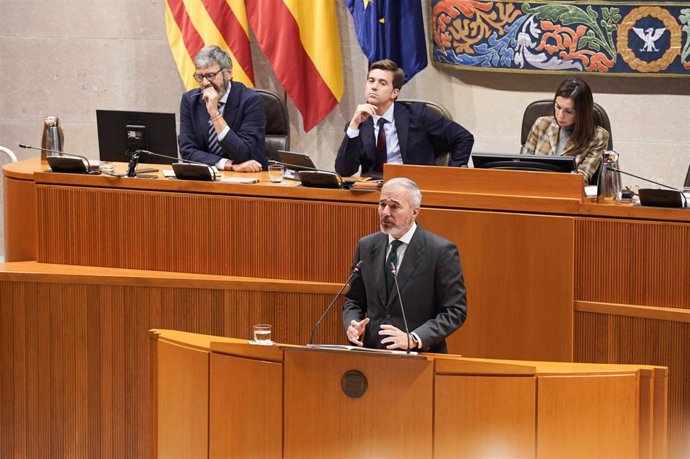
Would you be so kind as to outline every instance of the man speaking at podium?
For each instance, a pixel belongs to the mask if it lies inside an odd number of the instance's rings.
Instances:
[[[463,324],[467,316],[466,291],[457,247],[451,242],[421,228],[415,222],[420,210],[421,194],[416,184],[407,178],[395,178],[385,183],[382,187],[378,209],[381,231],[364,237],[358,243],[353,262],[354,267],[361,260],[360,275],[354,277],[344,303],[343,322],[349,341],[359,346],[384,349],[409,349],[427,352],[447,353],[446,338]],[[405,332],[405,317],[410,336]],[[396,276],[402,302],[395,284]]]

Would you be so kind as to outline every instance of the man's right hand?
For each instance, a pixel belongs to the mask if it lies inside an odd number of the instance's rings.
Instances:
[[[360,321],[352,320],[347,330],[347,335],[348,339],[351,343],[355,344],[360,347],[363,347],[363,342],[359,339],[364,333],[367,324],[368,324],[370,320],[368,317]]]
[[[229,161],[224,166],[225,170],[237,172],[260,172],[262,169],[262,164],[254,160],[249,160],[242,163],[238,163],[236,164]]]
[[[372,104],[365,103],[358,105],[349,126],[350,129],[355,130],[359,129],[359,125],[367,119],[372,116],[377,114],[377,107]]]

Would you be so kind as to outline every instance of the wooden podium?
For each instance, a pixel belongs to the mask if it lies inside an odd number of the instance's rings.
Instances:
[[[166,330],[152,330],[152,362],[157,376],[152,387],[154,406],[152,425],[157,426],[152,457],[263,457],[306,458],[341,457],[536,457],[600,457],[653,458],[666,457],[667,372],[665,368],[633,365],[608,365],[488,360],[436,354],[409,356],[371,352],[332,350],[294,346],[256,346],[242,340]]]

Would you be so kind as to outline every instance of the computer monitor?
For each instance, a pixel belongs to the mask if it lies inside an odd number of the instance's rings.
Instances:
[[[170,164],[176,162],[178,155],[175,114],[168,113],[106,110],[97,110],[97,124],[100,160],[104,161],[127,162],[131,159],[128,153],[141,149],[172,157],[171,159],[150,155],[141,156],[141,162],[161,164]]]
[[[475,168],[505,169],[529,171],[554,172],[562,172],[569,173],[577,169],[577,165],[574,156],[533,155],[527,154],[521,155],[507,154],[472,153],[472,160]]]

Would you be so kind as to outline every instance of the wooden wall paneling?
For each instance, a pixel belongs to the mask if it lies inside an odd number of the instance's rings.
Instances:
[[[535,431],[536,427],[536,376],[529,377],[454,375],[435,375],[434,424],[434,458],[520,457],[535,457],[536,451]]]
[[[200,333],[232,336],[236,330],[249,339],[252,322],[274,323],[274,338],[297,344],[305,344],[315,322],[334,293],[336,285],[319,294],[312,285],[305,285],[305,290],[313,293],[302,293],[291,284],[285,292],[274,292],[144,285],[149,281],[132,279],[129,285],[110,285],[106,276],[101,283],[65,283],[46,277],[44,282],[7,281],[4,274],[0,286],[0,452],[3,457],[73,457],[78,458],[107,457],[147,457],[151,451],[150,398],[151,375],[148,330],[168,326]],[[333,310],[318,335],[323,342],[344,342],[344,334],[338,312]]]
[[[279,363],[212,353],[210,379],[211,383],[210,406],[209,457],[274,458],[283,458],[283,364]]]
[[[359,238],[378,229],[375,204],[360,204],[260,198],[235,196],[172,193],[131,190],[38,185],[38,221],[39,235],[38,260],[43,262],[255,277],[332,282],[341,282],[346,278],[356,243]]]
[[[449,191],[455,193],[478,194],[513,196],[527,196],[541,198],[557,198],[581,201],[584,196],[582,184],[576,175],[547,172],[528,172],[511,170],[416,166],[396,164],[384,164],[384,175],[386,180],[396,177],[407,177],[415,181],[423,192],[427,190],[436,191]]]
[[[690,370],[687,363],[690,358],[690,225],[685,223],[581,218],[576,220],[576,246],[575,297],[582,310],[576,313],[575,360],[608,363],[634,363],[669,366],[668,400],[669,408],[668,431],[668,457],[690,457]]]
[[[604,219],[577,219],[575,224],[577,253],[575,272],[576,300],[587,301],[690,309],[690,225],[681,223],[654,222]]]
[[[537,384],[538,409],[537,414],[537,458],[631,458],[638,457],[640,420],[639,411],[638,374],[633,372],[628,374],[598,375],[575,378],[570,375],[539,376]]]
[[[34,181],[11,178],[4,174],[3,179],[4,198],[3,202],[4,208],[4,258],[7,262],[29,260],[35,260],[37,256],[37,222],[36,217],[37,213],[36,190]]]
[[[162,369],[157,375],[157,411],[156,415],[157,425],[157,458],[198,458],[207,457],[209,450],[209,393],[210,351],[181,345],[161,339],[156,341],[157,368]],[[152,424],[151,429],[155,430],[156,426]]]
[[[573,271],[573,218],[538,215],[443,210],[423,208],[418,219],[424,227],[456,243],[459,249],[468,293],[468,318],[465,324],[448,339],[450,353],[474,357],[537,360],[572,361]]]
[[[588,312],[577,312],[576,317],[576,345],[575,360],[581,362],[618,363],[638,363],[665,366],[669,367],[668,386],[668,453],[670,458],[690,458],[690,380],[690,323],[629,317]]]
[[[284,458],[361,457],[432,457],[433,387],[433,365],[429,360],[381,354],[345,353],[338,351],[317,351],[301,349],[285,349],[284,372]],[[359,370],[368,380],[368,389],[361,398],[350,398],[341,391],[341,377],[348,370]]]

